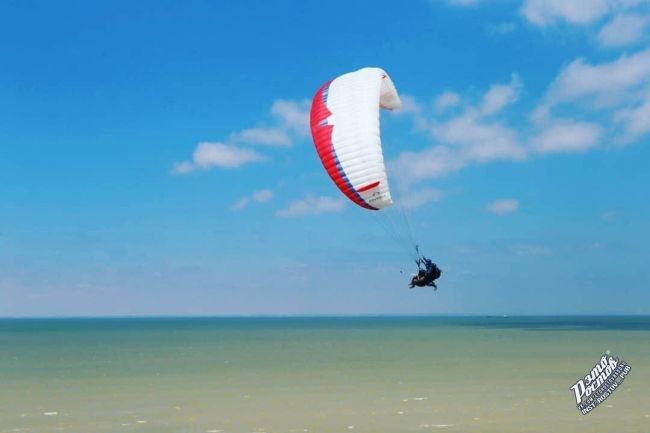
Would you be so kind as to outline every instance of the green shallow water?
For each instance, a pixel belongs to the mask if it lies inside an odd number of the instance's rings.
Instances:
[[[427,432],[650,432],[650,317],[410,318],[51,319],[0,320],[0,432]],[[622,386],[604,403],[587,416],[578,413],[570,386],[589,371],[607,349],[633,367]]]

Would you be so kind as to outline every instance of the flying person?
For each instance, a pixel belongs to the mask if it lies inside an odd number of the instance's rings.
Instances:
[[[431,260],[423,256],[417,259],[416,263],[418,266],[418,273],[411,278],[410,288],[414,288],[416,286],[421,287],[430,286],[437,290],[437,286],[434,281],[441,276],[442,272]]]
[[[385,209],[391,207],[393,203],[382,148],[380,121],[380,111],[385,110],[392,110],[400,108],[402,104],[395,85],[386,72],[379,68],[371,67],[344,74],[324,83],[313,97],[310,113],[310,129],[316,151],[326,172],[334,183],[346,197],[360,207],[387,217],[391,214]],[[435,286],[434,280],[440,276],[440,271],[437,266],[420,254],[417,245],[415,247],[419,274],[411,281],[411,287]],[[397,229],[389,230],[397,238],[402,237]],[[403,218],[408,225],[408,218],[402,209]],[[411,236],[409,243],[415,242]]]

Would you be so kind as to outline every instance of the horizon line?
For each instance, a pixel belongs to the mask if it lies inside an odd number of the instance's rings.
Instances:
[[[650,317],[650,313],[579,313],[557,314],[553,313],[529,314],[508,313],[496,314],[480,314],[440,313],[432,314],[426,313],[416,314],[346,314],[334,313],[332,314],[250,314],[214,315],[189,315],[155,314],[149,315],[145,314],[139,315],[76,315],[46,316],[0,316],[0,320],[58,320],[81,319],[280,319],[303,318],[307,319],[328,318],[428,318],[456,317],[461,318],[546,318],[571,317]]]

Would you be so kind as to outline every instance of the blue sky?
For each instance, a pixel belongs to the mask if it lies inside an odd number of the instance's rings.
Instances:
[[[647,2],[628,0],[421,1],[400,4],[365,1],[297,2],[5,2],[0,8],[0,249],[0,316],[255,314],[533,314],[650,313],[650,219],[650,173],[650,9]],[[413,267],[406,252],[382,230],[382,218],[348,203],[322,170],[308,133],[307,114],[311,97],[326,79],[366,66],[380,66],[390,74],[405,104],[401,111],[382,115],[382,137],[393,190],[410,208],[408,212],[422,250],[443,268],[439,291],[410,291],[405,287]]]

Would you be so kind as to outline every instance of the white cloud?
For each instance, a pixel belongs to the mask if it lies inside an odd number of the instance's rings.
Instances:
[[[391,114],[398,116],[406,114],[416,114],[422,112],[422,107],[413,96],[406,94],[402,94],[400,97],[402,104],[400,108],[391,111]]]
[[[526,158],[526,150],[519,144],[515,131],[498,123],[482,124],[472,115],[462,115],[445,123],[434,125],[432,133],[438,140],[447,144],[433,146],[420,152],[404,152],[390,163],[391,171],[395,174],[397,181],[405,185],[431,178],[436,178],[459,170],[471,164],[485,163],[496,160],[520,160]]]
[[[336,213],[342,211],[345,206],[345,200],[341,198],[335,198],[324,196],[320,196],[316,197],[309,195],[302,199],[293,201],[285,208],[277,211],[276,216],[284,218],[311,215],[318,215],[326,213]]]
[[[623,55],[611,62],[592,65],[581,59],[575,60],[561,70],[532,114],[533,130],[525,128],[521,135],[500,116],[497,120],[492,116],[503,112],[519,98],[524,85],[515,73],[508,84],[493,84],[482,96],[478,104],[463,103],[459,94],[449,91],[437,96],[433,107],[439,120],[428,120],[425,110],[415,116],[420,131],[427,131],[434,140],[431,147],[415,152],[404,152],[388,163],[393,177],[403,187],[428,179],[437,178],[473,165],[499,161],[520,161],[535,155],[584,152],[607,142],[616,142],[617,137],[607,136],[605,132],[615,130],[606,122],[609,115],[621,126],[623,134],[617,141],[626,143],[650,132],[650,48],[630,55]],[[586,105],[589,111],[578,114],[588,120],[557,119],[553,116],[552,109],[565,104]],[[605,116],[597,112],[599,122],[589,120],[584,114],[604,110]],[[458,106],[454,113],[445,115],[443,111],[453,106]]]
[[[618,104],[632,96],[629,92],[636,89],[641,85],[650,83],[650,49],[645,49],[630,56],[623,54],[616,61],[594,65],[586,63],[584,59],[577,59],[562,70],[551,86],[547,94],[547,104],[551,106],[563,102],[590,98],[594,100],[596,107],[609,106]]]
[[[615,218],[617,214],[617,212],[615,211],[606,211],[602,213],[601,212],[600,219],[604,221],[609,221]]]
[[[293,145],[293,136],[303,137],[308,135],[309,131],[309,118],[310,102],[306,100],[297,101],[293,100],[279,99],[273,102],[271,109],[271,113],[276,120],[276,125],[271,127],[260,127],[250,128],[235,132],[231,136],[231,142],[241,142],[281,147],[289,147]]]
[[[173,171],[178,174],[183,174],[200,169],[208,169],[213,167],[230,168],[236,168],[249,163],[262,161],[264,158],[253,150],[241,148],[217,142],[200,142],[196,148],[191,161],[185,161],[175,164]]]
[[[271,113],[276,120],[277,125],[269,127],[261,127],[249,128],[234,132],[230,134],[229,143],[213,142],[201,142],[195,149],[192,160],[179,162],[174,165],[173,172],[177,174],[185,174],[200,169],[207,169],[216,167],[227,168],[233,168],[252,162],[261,161],[267,158],[252,150],[236,146],[237,143],[245,143],[279,147],[289,147],[293,145],[293,141],[296,136],[303,137],[309,134],[309,112],[310,104],[308,100],[295,101],[291,100],[279,99],[272,104]]]
[[[599,42],[605,46],[614,47],[625,46],[638,40],[642,37],[650,17],[641,15],[650,11],[648,0],[523,0],[519,11],[523,19],[534,26],[544,28],[561,23],[581,27],[591,34],[595,34],[594,30],[606,20],[612,20],[601,29],[598,38]],[[512,23],[499,24],[486,26],[486,31],[491,34],[510,33],[516,30],[516,24]],[[481,0],[447,0],[448,4],[459,6],[476,6]]]
[[[532,149],[539,153],[578,152],[585,151],[597,145],[602,133],[602,127],[592,123],[564,120],[555,120],[539,134],[531,139],[530,145]]]
[[[192,161],[183,161],[181,162],[175,163],[172,171],[176,174],[185,174],[191,172],[196,168]]]
[[[234,133],[231,137],[231,141],[236,142],[241,142],[273,146],[288,147],[292,145],[292,141],[288,134],[284,129],[278,128],[250,128]]]
[[[482,102],[479,108],[468,105],[462,114],[440,123],[434,123],[431,127],[431,135],[440,142],[450,146],[450,150],[457,155],[455,159],[460,166],[473,162],[485,162],[500,159],[525,159],[525,149],[519,144],[517,133],[512,129],[499,122],[487,120],[483,117],[494,114],[500,111],[506,106],[516,101],[522,86],[521,80],[513,74],[511,82],[505,85],[499,84],[492,85],[482,98]]]
[[[388,111],[392,116],[397,117],[410,116],[411,119],[416,130],[421,132],[427,130],[428,126],[425,115],[425,108],[416,98],[411,95],[405,94],[400,95],[402,106],[394,110]]]
[[[267,189],[262,189],[264,190],[259,190],[254,192],[252,196],[252,198],[255,202],[260,203],[265,203],[270,201],[273,197],[273,193],[271,190]]]
[[[636,52],[620,54],[616,59],[598,63],[579,57],[563,67],[549,86],[541,101],[530,114],[533,130],[521,129],[521,135],[500,117],[498,121],[489,116],[501,113],[518,100],[523,86],[515,74],[509,84],[495,84],[484,94],[481,102],[474,105],[462,102],[461,96],[453,92],[446,92],[436,98],[433,108],[440,118],[450,107],[458,107],[451,116],[441,121],[426,120],[425,113],[419,113],[418,120],[435,140],[434,146],[419,152],[404,152],[390,164],[398,170],[398,178],[407,184],[444,175],[474,164],[479,164],[497,160],[524,160],[527,156],[565,152],[583,152],[607,143],[629,143],[650,132],[650,46]],[[650,0],[523,0],[520,12],[534,26],[545,27],[559,23],[581,26],[593,35],[598,34],[599,41],[603,46],[620,47],[634,43],[646,38],[650,24]],[[555,115],[566,112],[582,120],[558,119]]]
[[[614,120],[617,122],[622,124],[624,129],[623,136],[619,139],[624,143],[630,142],[645,134],[650,133],[650,95],[647,99],[637,106],[620,110],[614,115]]]
[[[241,148],[217,142],[204,142],[199,143],[193,155],[193,163],[200,168],[207,168],[212,166],[216,166],[230,168],[234,168],[252,162],[261,161],[263,158],[253,150]]]
[[[486,205],[486,209],[493,214],[501,216],[513,213],[517,211],[519,207],[519,203],[517,200],[509,198],[496,200],[491,202]]]
[[[480,0],[448,0],[449,4],[456,6],[460,6],[465,7],[474,6],[478,4]]]
[[[242,197],[229,208],[233,211],[237,211],[241,210],[245,208],[251,203],[266,203],[272,200],[273,196],[273,192],[268,189],[263,189],[254,192],[249,196]]]
[[[609,126],[608,120],[622,127],[621,135],[610,140],[614,142],[629,143],[650,132],[650,48],[629,55],[625,54],[612,61],[599,64],[589,64],[583,59],[575,60],[563,68],[550,86],[543,100],[532,114],[532,119],[538,126],[553,125],[552,111],[558,106],[574,104],[595,113],[605,114],[605,126]],[[583,150],[595,145],[603,129],[593,124],[589,127],[583,123],[578,123],[579,127],[572,129],[564,128],[564,132],[577,134],[572,139],[581,137],[582,141],[575,141],[575,150]],[[548,138],[554,130],[546,133]],[[555,132],[561,131],[555,127]]]
[[[498,84],[492,85],[488,91],[484,95],[482,104],[479,110],[481,114],[485,116],[495,114],[502,110],[504,107],[517,101],[522,87],[523,87],[522,83],[518,75],[513,74],[510,84]]]
[[[250,203],[250,199],[248,196],[244,197],[243,197],[233,204],[230,208],[230,210],[234,211],[238,211],[243,209]]]
[[[390,170],[394,175],[397,181],[406,186],[412,183],[426,179],[440,177],[449,173],[459,170],[465,166],[466,162],[462,156],[450,148],[445,146],[437,145],[424,150],[420,152],[403,152],[394,160],[389,162]]]
[[[532,121],[539,125],[552,121],[552,111],[559,106],[569,104],[575,104],[592,111],[603,111],[610,114],[606,111],[619,107],[619,112],[613,115],[612,119],[623,123],[626,129],[630,119],[634,118],[635,109],[642,109],[639,113],[641,117],[635,127],[631,122],[622,141],[629,141],[642,133],[644,123],[642,103],[647,96],[650,88],[650,48],[629,55],[625,54],[610,62],[591,65],[581,58],[575,60],[561,70],[549,87],[541,102],[531,114]]]
[[[419,190],[410,190],[401,197],[399,201],[399,205],[407,209],[414,209],[431,202],[436,202],[442,199],[442,193],[440,190],[433,188],[424,188]]]
[[[431,123],[426,128],[438,144],[419,152],[403,152],[390,165],[397,181],[404,185],[430,178],[435,178],[461,169],[468,165],[485,163],[496,160],[520,160],[526,158],[526,150],[520,143],[516,132],[502,123],[484,118],[496,113],[517,99],[521,86],[519,78],[514,74],[511,82],[506,85],[494,85],[483,95],[481,104],[478,108],[470,105],[463,107],[462,113],[444,121]],[[451,92],[445,92],[437,98],[434,107],[438,110],[459,104],[460,98],[458,94]]]
[[[618,47],[628,45],[637,41],[643,36],[646,28],[650,22],[647,16],[636,14],[629,13],[616,16],[599,31],[598,38],[602,45],[610,47]]]
[[[454,150],[468,163],[473,162],[486,162],[501,159],[522,159],[526,157],[525,150],[519,143],[516,131],[498,122],[486,122],[471,113],[471,111],[445,122],[432,126],[432,136],[444,143],[452,145]]]
[[[308,136],[310,127],[309,124],[310,101],[306,99],[298,101],[279,99],[272,104],[271,112],[280,120],[282,126],[286,129],[294,132],[302,136]]]
[[[571,24],[578,25],[584,25],[592,23],[606,15],[610,10],[612,0],[526,0],[523,5],[521,11],[527,20],[533,24],[538,26],[543,27],[553,24],[559,21],[565,21]]]
[[[434,103],[434,107],[437,112],[441,113],[445,111],[450,108],[460,105],[460,95],[454,92],[446,91],[441,94],[435,99]]]

